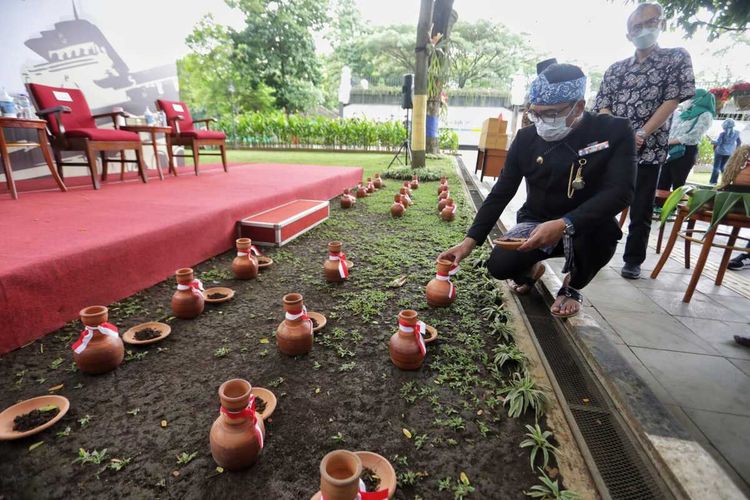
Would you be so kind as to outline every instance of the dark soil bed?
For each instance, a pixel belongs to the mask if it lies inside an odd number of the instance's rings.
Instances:
[[[161,336],[162,335],[161,331],[151,328],[145,328],[136,332],[135,332],[134,336],[136,340],[141,341],[150,340]]]
[[[36,409],[26,414],[15,416],[14,421],[13,430],[19,432],[24,432],[33,429],[42,425],[53,419],[60,411],[57,407],[43,410],[41,409]]]
[[[56,393],[71,399],[71,410],[58,424],[31,439],[0,443],[0,498],[224,498],[307,499],[319,489],[319,462],[327,452],[340,448],[378,452],[390,460],[399,476],[398,499],[451,499],[474,488],[467,498],[516,499],[538,481],[529,466],[529,453],[518,447],[533,416],[509,419],[498,390],[510,374],[492,370],[493,349],[498,343],[482,316],[488,289],[480,280],[483,270],[466,262],[454,279],[459,297],[450,309],[430,309],[425,302],[424,287],[434,276],[436,254],[461,239],[472,215],[465,209],[458,179],[451,174],[452,193],[460,206],[453,223],[442,222],[437,213],[437,182],[423,182],[414,194],[415,204],[399,219],[390,219],[389,209],[397,181],[345,211],[333,199],[331,220],[281,249],[266,251],[275,262],[255,280],[242,281],[231,278],[233,250],[194,267],[206,286],[228,286],[236,291],[233,301],[209,308],[195,320],[173,319],[169,304],[176,285],[172,278],[110,307],[110,320],[122,331],[144,321],[167,321],[173,333],[157,345],[126,348],[126,362],[112,373],[90,377],[75,370],[70,346],[82,328],[78,321],[26,347],[0,358],[0,409],[63,384]],[[279,403],[267,426],[266,445],[256,466],[243,472],[218,472],[209,450],[209,429],[219,414],[218,386],[236,376],[274,391]],[[307,308],[327,315],[328,326],[316,336],[312,353],[292,359],[277,352],[274,333],[283,316],[282,296],[292,292],[302,293]],[[425,365],[417,372],[399,371],[389,360],[388,341],[397,328],[397,313],[406,307],[418,310],[422,320],[438,329],[440,338],[429,346]],[[343,240],[345,254],[356,264],[347,282],[328,285],[323,279],[323,268],[330,240]],[[81,450],[108,450],[102,464],[74,463]],[[177,455],[197,453],[187,464],[178,464]],[[402,287],[392,282],[402,274],[408,277]],[[195,263],[175,261],[175,269]],[[472,488],[459,480],[463,471]],[[38,440],[45,444],[28,450]]]

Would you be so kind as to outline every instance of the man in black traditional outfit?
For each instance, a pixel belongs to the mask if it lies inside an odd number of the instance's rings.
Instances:
[[[463,242],[442,253],[440,257],[452,259],[457,263],[470,254],[477,244],[482,244],[505,208],[515,194],[522,180],[526,180],[526,202],[517,214],[517,224],[504,237],[529,238],[517,251],[495,247],[486,265],[496,279],[513,279],[516,293],[527,293],[544,272],[543,259],[565,255],[564,284],[551,308],[551,314],[562,317],[574,316],[580,311],[582,296],[579,292],[611,258],[622,233],[614,217],[632,201],[636,172],[636,155],[634,134],[628,120],[607,115],[592,115],[584,110],[586,78],[579,67],[567,64],[553,64],[544,70],[532,84],[529,97],[530,107],[529,114],[534,126],[521,129],[512,143],[499,179],[479,210]]]

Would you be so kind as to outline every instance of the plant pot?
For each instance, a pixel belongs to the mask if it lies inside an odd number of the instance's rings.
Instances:
[[[360,183],[358,186],[356,194],[356,198],[363,198],[367,196],[367,192],[365,187]]]
[[[81,310],[79,314],[85,329],[81,333],[78,340],[72,345],[74,361],[81,372],[91,374],[99,374],[111,371],[118,367],[124,359],[124,346],[116,327],[108,322],[108,309],[104,306],[90,306]]]
[[[448,198],[447,197],[439,200],[437,206],[439,214],[445,207],[447,203]]]
[[[401,200],[402,204],[406,207],[413,205],[413,202],[410,196],[408,189],[404,187],[402,187],[399,192],[401,196]]]
[[[342,251],[341,253],[342,243],[337,241],[328,243],[328,258],[324,264],[324,275],[327,282],[341,282],[348,278],[349,273],[345,255]]]
[[[372,178],[368,177],[367,182],[366,190],[368,194],[371,194],[375,192],[375,188]]]
[[[355,500],[359,495],[359,483],[362,472],[362,463],[358,456],[349,451],[343,450],[336,450],[327,454],[322,460],[320,466],[320,474],[321,476],[320,489],[322,496],[325,500]]]
[[[428,305],[435,307],[447,307],[455,301],[457,291],[450,279],[456,272],[458,268],[451,260],[443,259],[437,260],[437,269],[436,276],[427,285],[425,291]]]
[[[455,217],[455,213],[457,208],[451,197],[446,199],[446,204],[442,211],[440,215],[443,220],[448,222],[453,221]]]
[[[438,200],[442,200],[450,197],[450,195],[449,191],[446,185],[446,189],[444,191],[440,192],[438,196]]]
[[[284,296],[283,301],[285,313],[285,320],[281,323],[277,329],[276,337],[278,349],[283,353],[292,356],[309,353],[312,348],[313,344],[313,339],[312,322],[307,315],[307,312],[303,302],[303,295],[296,293],[292,293]]]
[[[419,183],[417,174],[412,176],[412,182],[411,180],[410,186],[412,190],[415,190],[419,188]]]
[[[391,216],[397,218],[402,216],[405,210],[405,206],[402,203],[402,197],[399,193],[394,196],[394,202],[391,206],[390,210]]]
[[[181,268],[176,271],[177,289],[172,298],[171,303],[173,314],[177,317],[183,319],[191,319],[196,317],[202,313],[205,305],[202,282],[194,278],[193,268]]]
[[[235,278],[244,280],[257,278],[259,270],[259,264],[257,258],[253,253],[252,242],[250,238],[240,238],[236,240],[237,255],[232,262],[232,270]]]
[[[256,461],[263,447],[264,436],[265,432],[262,419],[257,416],[255,411],[254,396],[251,403],[252,387],[248,381],[240,379],[233,379],[223,383],[220,387],[218,392],[221,403],[220,415],[214,422],[210,431],[210,442],[211,454],[218,465],[228,470],[239,470],[252,466]]]
[[[448,191],[449,187],[448,188],[447,180],[445,183],[441,183],[438,188],[437,193],[439,195],[445,191]]]
[[[373,183],[376,189],[380,189],[384,187],[385,185],[379,173],[376,173],[375,176]]]
[[[413,193],[409,181],[404,181],[402,186],[406,189],[408,195],[411,196]]]
[[[340,200],[340,204],[341,208],[346,209],[353,207],[356,202],[356,198],[350,194],[350,190],[345,188],[342,195]]]
[[[403,370],[416,370],[420,368],[426,355],[426,344],[423,339],[420,332],[416,332],[417,325],[421,331],[425,325],[418,320],[418,313],[414,310],[403,310],[398,314],[399,327],[398,331],[391,336],[389,347],[390,357],[394,365]]]

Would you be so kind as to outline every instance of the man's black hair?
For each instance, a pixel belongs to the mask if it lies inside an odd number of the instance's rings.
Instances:
[[[557,83],[575,80],[585,76],[581,68],[575,65],[562,63],[563,64],[553,64],[547,67],[542,73],[549,83]]]

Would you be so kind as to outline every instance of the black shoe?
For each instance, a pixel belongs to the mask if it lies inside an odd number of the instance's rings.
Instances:
[[[747,347],[750,347],[750,337],[744,337],[739,335],[735,335],[734,338],[735,342],[740,345]]]
[[[640,278],[641,268],[640,264],[635,264],[625,263],[621,271],[621,276],[627,279],[635,280]]]
[[[750,254],[744,253],[730,260],[728,265],[728,269],[733,270],[740,270],[750,268]]]

